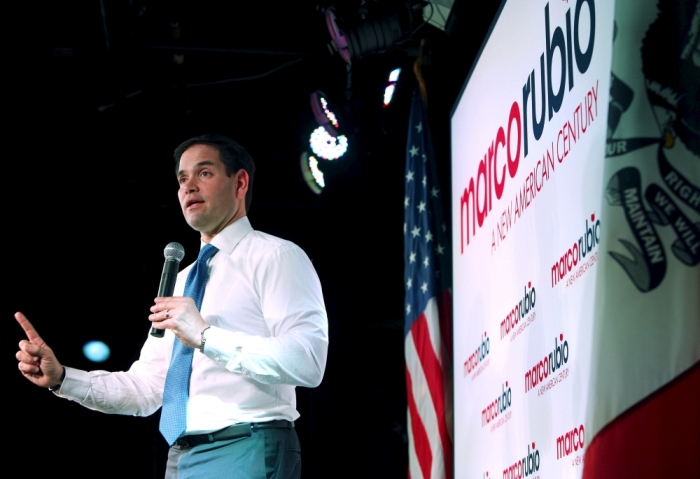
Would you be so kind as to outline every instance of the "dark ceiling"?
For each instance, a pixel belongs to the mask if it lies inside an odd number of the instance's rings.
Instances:
[[[426,24],[391,50],[354,61],[351,70],[330,48],[323,10],[331,1],[249,2],[136,0],[9,4],[4,17],[10,37],[5,56],[4,139],[9,181],[4,257],[9,280],[2,313],[9,326],[3,343],[13,399],[22,419],[10,456],[19,464],[58,472],[68,462],[89,466],[71,477],[94,476],[95,468],[112,467],[115,476],[160,477],[165,447],[157,432],[157,419],[114,418],[84,410],[30,385],[14,370],[16,345],[22,336],[11,315],[23,310],[63,363],[85,369],[125,369],[135,359],[149,326],[147,316],[162,268],[162,248],[172,240],[186,246],[185,265],[196,258],[198,235],[183,222],[177,200],[171,153],[182,140],[206,132],[219,132],[235,138],[249,150],[256,162],[255,194],[250,216],[254,228],[295,241],[309,254],[321,278],[330,324],[331,344],[325,380],[318,389],[297,391],[302,418],[297,425],[304,450],[304,477],[335,477],[341,470],[364,476],[405,477],[407,465],[403,349],[403,180],[406,121],[414,81],[410,69],[424,38],[431,53],[426,69],[438,162],[442,167],[444,190],[448,192],[449,111],[496,10],[498,0],[476,10],[460,1],[462,15],[452,36]],[[315,124],[309,106],[309,93],[319,89],[330,97],[350,140],[349,153],[335,162],[324,162],[327,187],[322,195],[312,194],[303,181],[298,161]],[[334,3],[347,28],[387,15],[399,15],[405,32],[418,28],[421,17],[410,18],[408,1],[348,0]],[[81,346],[89,339],[103,339],[113,350],[108,362],[94,365],[82,356]],[[404,68],[395,101],[387,110],[380,105],[387,72],[398,65]],[[347,442],[358,446],[348,466]],[[41,457],[46,464],[31,463]]]

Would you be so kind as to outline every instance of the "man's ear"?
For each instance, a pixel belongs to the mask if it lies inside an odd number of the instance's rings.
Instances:
[[[240,169],[235,174],[236,199],[240,200],[244,200],[248,190],[249,182],[249,175],[244,169]]]

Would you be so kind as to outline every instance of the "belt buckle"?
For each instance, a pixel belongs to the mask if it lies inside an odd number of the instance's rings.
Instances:
[[[198,445],[212,443],[216,441],[213,434],[209,433],[210,434],[206,434],[183,436],[176,440],[175,444],[182,448],[193,447]]]

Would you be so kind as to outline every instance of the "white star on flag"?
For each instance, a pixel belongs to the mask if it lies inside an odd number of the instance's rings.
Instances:
[[[421,291],[422,289],[423,293],[426,293],[427,291],[427,282],[424,282],[421,286]]]
[[[430,242],[433,238],[432,232],[428,231],[425,236],[426,240],[426,242]]]
[[[416,253],[414,253],[412,252],[409,256],[409,262],[411,263],[415,262],[416,258]]]
[[[413,237],[417,237],[420,234],[421,228],[415,226],[412,231],[412,233]]]
[[[411,181],[414,179],[414,173],[413,171],[409,171],[406,176],[407,180],[408,181],[406,182]]]
[[[422,131],[422,122],[415,126],[415,127],[418,133],[421,133]]]
[[[411,155],[411,156],[415,156],[419,153],[419,149],[415,146],[413,146],[409,151]]]
[[[419,213],[420,212],[424,212],[425,210],[426,205],[425,202],[421,201],[418,206]]]

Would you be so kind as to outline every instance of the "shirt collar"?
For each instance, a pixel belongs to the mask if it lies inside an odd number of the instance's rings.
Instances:
[[[243,216],[225,228],[215,236],[210,243],[221,251],[228,255],[230,255],[239,242],[248,234],[253,231],[253,229],[247,217],[248,216]],[[204,247],[207,243],[201,240],[200,249]]]

